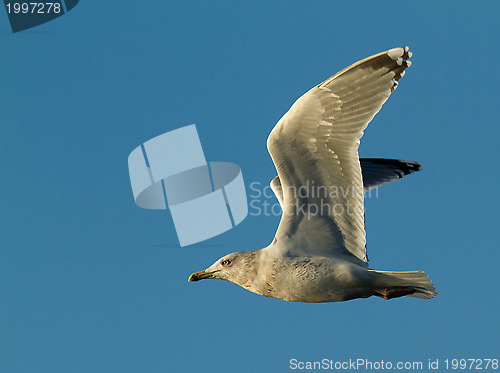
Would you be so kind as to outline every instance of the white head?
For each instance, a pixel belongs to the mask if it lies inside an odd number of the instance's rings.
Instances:
[[[254,264],[256,259],[257,251],[243,251],[229,254],[219,259],[212,265],[206,269],[192,274],[187,281],[192,282],[204,279],[219,279],[232,282],[246,288],[250,287],[250,283],[255,277],[257,270]]]

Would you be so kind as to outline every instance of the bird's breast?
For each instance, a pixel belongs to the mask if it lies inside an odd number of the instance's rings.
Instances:
[[[270,263],[268,268],[262,269],[262,273],[258,274],[249,290],[262,295],[291,301],[306,302],[325,302],[340,301],[352,298],[351,294],[353,290],[363,286],[361,277],[358,272],[367,270],[351,263],[321,257],[302,257],[298,258],[274,258]]]

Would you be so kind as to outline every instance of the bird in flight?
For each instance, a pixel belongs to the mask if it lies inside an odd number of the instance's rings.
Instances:
[[[188,280],[217,279],[229,281],[257,294],[289,301],[314,303],[343,301],[374,296],[389,299],[405,296],[428,299],[438,294],[424,271],[381,271],[368,268],[364,214],[364,192],[388,182],[397,180],[420,169],[420,164],[414,162],[383,159],[359,159],[358,148],[364,130],[397,86],[409,66],[411,54],[408,47],[398,47],[366,58],[342,70],[300,97],[274,127],[267,140],[268,149],[279,175],[270,182],[282,209],[282,214],[278,229],[270,245],[260,250],[235,252],[224,256],[206,269],[192,274]]]

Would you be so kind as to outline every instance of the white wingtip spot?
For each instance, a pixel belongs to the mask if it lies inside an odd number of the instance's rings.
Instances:
[[[392,92],[398,87],[398,83],[397,81],[393,81],[393,85],[391,91]]]
[[[402,66],[403,60],[402,58],[398,58],[396,61],[396,63],[400,66]]]
[[[412,63],[412,62],[408,60],[406,61],[405,62],[407,67],[410,67]]]
[[[407,59],[411,58],[412,54],[409,50],[409,49],[408,45],[404,47],[394,48],[387,51],[387,55],[396,62],[399,58]]]
[[[391,92],[394,92],[395,89],[398,88],[398,82],[395,80],[393,80],[392,85]]]
[[[398,47],[400,48],[394,48],[388,51],[387,54],[390,58],[396,61],[398,59],[402,57],[405,52],[404,48]]]

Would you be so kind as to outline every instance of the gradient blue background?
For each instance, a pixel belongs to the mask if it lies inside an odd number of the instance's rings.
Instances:
[[[69,14],[34,29],[12,35],[5,12],[0,12],[1,65],[0,138],[1,165],[0,282],[0,372],[287,372],[290,358],[302,360],[365,358],[374,361],[425,361],[438,358],[499,358],[498,184],[499,127],[499,2],[405,2],[276,1],[271,4],[248,2],[155,2],[106,0],[81,2]],[[247,183],[267,184],[276,174],[264,141],[274,125],[299,95],[339,70],[364,57],[400,45],[410,45],[414,61],[400,85],[367,130],[360,149],[361,156],[388,157],[420,161],[425,171],[380,189],[378,197],[366,201],[368,251],[372,268],[392,270],[425,269],[440,293],[431,301],[404,298],[388,302],[378,298],[326,304],[298,304],[262,297],[223,281],[186,282],[190,273],[204,268],[228,252],[262,248],[272,240],[279,218],[272,216],[249,216],[236,229],[194,246],[180,249],[170,215],[164,211],[141,210],[134,203],[127,170],[127,155],[142,142],[176,128],[196,122],[208,161],[237,162]]]

